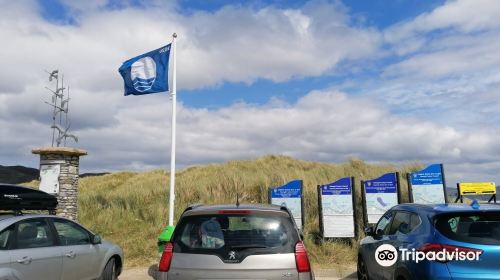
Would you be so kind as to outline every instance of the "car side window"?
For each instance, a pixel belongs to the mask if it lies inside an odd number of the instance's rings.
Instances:
[[[90,244],[91,242],[90,236],[88,232],[80,226],[73,222],[67,220],[59,219],[53,219],[53,223],[58,235],[60,241],[60,245],[64,246],[79,245],[83,245]]]
[[[6,250],[8,247],[9,243],[8,243],[9,241],[12,237],[14,230],[14,225],[11,226],[1,232],[0,233],[0,250]]]
[[[31,219],[27,220],[18,222],[15,230],[16,236],[16,249],[24,249],[54,246],[54,239],[52,233],[48,224],[45,219]]]
[[[390,227],[392,219],[392,213],[390,212],[388,213],[387,213],[381,218],[377,224],[375,232],[377,236],[386,235]]]
[[[421,221],[420,216],[417,214],[413,214],[412,212],[411,216],[410,231],[412,231],[418,227],[419,225],[420,227]]]
[[[395,215],[390,229],[388,234],[391,235],[395,235],[408,234],[411,230],[410,223],[411,225],[411,213],[403,211],[397,211]]]

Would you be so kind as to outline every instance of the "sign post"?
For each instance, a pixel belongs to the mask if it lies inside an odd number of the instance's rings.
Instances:
[[[457,183],[457,197],[455,201],[457,203],[459,199],[462,204],[463,202],[463,195],[491,195],[488,201],[489,204],[492,200],[496,204],[496,186],[494,182],[470,182],[468,183]]]
[[[400,200],[399,193],[399,172],[387,173],[375,179],[363,181],[362,182],[365,198],[365,207],[368,224],[376,224],[383,214],[392,207],[398,204]]]
[[[320,229],[323,238],[353,238],[357,236],[355,224],[354,209],[354,194],[353,190],[354,182],[354,177],[345,177],[326,185],[318,186],[318,196],[320,220]]]
[[[410,202],[425,204],[433,204],[446,203],[448,202],[444,177],[443,164],[432,164],[424,169],[413,173],[408,173],[407,177],[409,188]]]
[[[282,186],[269,189],[269,203],[272,204],[286,207],[290,210],[297,225],[301,230],[304,226],[303,199],[303,184],[302,180],[293,180]]]

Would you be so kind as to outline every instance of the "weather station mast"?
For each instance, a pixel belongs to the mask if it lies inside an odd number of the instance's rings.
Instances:
[[[49,75],[49,82],[55,81],[55,89],[50,89],[49,87],[45,87],[52,95],[51,102],[44,102],[53,108],[52,115],[52,146],[53,148],[55,143],[59,148],[62,143],[65,147],[67,138],[72,138],[76,142],[78,142],[78,138],[75,135],[68,133],[69,129],[71,126],[71,122],[68,116],[70,98],[69,97],[69,86],[67,86],[67,96],[65,99],[65,93],[66,89],[64,85],[64,76],[65,75],[61,74],[61,84],[60,81],[59,74],[59,70],[54,70],[51,72],[45,70]],[[62,123],[64,118],[64,124]],[[57,138],[56,135],[56,130],[57,132]]]
[[[59,70],[46,71],[48,75],[48,80],[53,86],[44,88],[49,92],[51,97],[50,102],[43,101],[51,107],[52,117],[51,127],[52,133],[51,146],[39,147],[32,150],[33,154],[39,155],[40,159],[40,182],[39,189],[57,197],[58,203],[56,211],[58,215],[77,221],[78,217],[77,205],[78,197],[79,173],[79,161],[81,156],[87,155],[86,151],[78,148],[66,146],[68,137],[78,144],[78,139],[74,134],[70,134],[71,121],[68,114],[69,110],[70,95],[69,86],[65,85],[64,76]]]

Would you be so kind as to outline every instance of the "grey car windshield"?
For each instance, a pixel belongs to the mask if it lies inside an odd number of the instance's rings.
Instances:
[[[289,218],[282,216],[237,215],[230,215],[218,214],[216,215],[205,215],[186,217],[178,227],[174,239],[174,252],[205,253],[209,254],[231,250],[253,250],[257,252],[268,253],[286,253],[293,252],[297,234]]]

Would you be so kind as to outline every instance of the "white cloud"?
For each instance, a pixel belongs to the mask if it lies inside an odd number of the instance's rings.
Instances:
[[[212,13],[198,11],[188,15],[177,13],[175,9],[160,9],[156,6],[135,9],[130,7],[116,10],[98,10],[103,1],[83,5],[72,3],[71,8],[79,12],[89,5],[93,8],[87,13],[80,12],[77,17],[77,25],[56,25],[42,19],[37,9],[23,9],[21,4],[17,5],[20,14],[13,17],[11,10],[3,9],[0,13],[0,36],[10,39],[3,42],[0,58],[6,65],[10,65],[8,72],[3,70],[4,78],[0,84],[0,92],[21,92],[24,86],[40,78],[39,72],[48,67],[58,67],[64,70],[71,79],[74,86],[90,91],[119,90],[121,82],[116,70],[124,60],[139,54],[159,47],[169,42],[174,31],[178,32],[178,55],[179,89],[196,88],[219,85],[224,82],[252,82],[260,78],[276,81],[285,81],[294,77],[315,76],[323,74],[333,69],[339,61],[369,56],[375,51],[380,40],[375,30],[351,27],[349,18],[338,5],[319,2],[308,4],[302,9],[255,8],[238,6],[227,6]]]
[[[401,76],[415,78],[424,80],[440,78],[450,75],[457,75],[487,70],[498,67],[500,60],[500,56],[497,51],[500,47],[500,29],[499,31],[482,33],[478,35],[462,36],[444,36],[434,42],[425,45],[426,50],[420,53],[415,54],[404,60],[387,67],[384,71],[384,75],[392,77],[397,77]]]
[[[483,71],[489,71],[493,68],[497,68],[500,61],[500,56],[497,51],[500,45],[500,2],[493,0],[459,0],[455,1],[449,1],[431,11],[420,15],[413,19],[401,23],[397,23],[383,31],[385,42],[401,60],[385,68],[383,72],[383,77],[396,78],[403,78],[421,81],[426,81],[444,78],[452,75],[456,77],[466,74],[477,73]]]
[[[258,8],[243,6],[226,6],[214,12],[179,13],[176,9],[160,9],[161,2],[152,2],[154,7],[102,10],[103,2],[98,0],[84,3],[67,2],[76,17],[77,25],[56,25],[42,19],[35,2],[5,1],[6,8],[0,10],[0,37],[9,39],[2,42],[1,61],[10,68],[0,68],[0,151],[3,163],[36,165],[38,160],[29,152],[32,147],[49,144],[49,108],[42,103],[49,98],[43,87],[47,84],[44,69],[58,68],[64,71],[72,90],[71,113],[73,127],[81,142],[77,145],[89,150],[89,156],[81,160],[84,171],[149,168],[168,165],[170,138],[170,107],[167,96],[162,94],[139,97],[122,97],[122,80],[116,72],[122,61],[165,44],[174,30],[179,33],[179,89],[214,87],[228,81],[251,83],[259,78],[285,82],[298,77],[330,75],[340,62],[353,61],[364,66],[382,55],[392,55],[401,60],[379,71],[386,73],[379,79],[351,80],[363,97],[355,97],[333,90],[316,91],[305,94],[295,103],[274,99],[262,106],[240,103],[214,110],[192,108],[179,104],[178,159],[181,165],[254,157],[271,153],[285,154],[306,159],[338,162],[351,157],[360,157],[366,160],[398,162],[417,159],[423,162],[445,162],[449,179],[459,178],[466,168],[475,166],[479,169],[470,176],[497,176],[491,166],[500,166],[499,157],[500,149],[494,140],[499,131],[498,123],[484,124],[484,120],[496,112],[499,94],[499,57],[496,51],[500,42],[497,18],[492,16],[480,17],[466,6],[472,2],[462,1],[450,2],[409,22],[396,25],[382,34],[370,27],[354,27],[345,8],[337,3],[311,2],[298,9]],[[497,3],[489,9],[477,8],[488,15],[495,14]],[[381,48],[382,37],[392,49],[392,54]],[[430,33],[450,29],[435,37]],[[442,115],[428,114],[430,107]]]
[[[419,34],[437,30],[451,29],[451,31],[456,31],[465,33],[469,33],[482,31],[500,27],[500,2],[495,0],[451,0],[430,12],[421,14],[416,18],[406,22],[396,24],[385,32],[385,37],[388,42],[396,42],[401,41]]]

